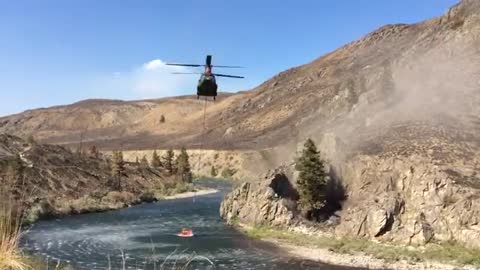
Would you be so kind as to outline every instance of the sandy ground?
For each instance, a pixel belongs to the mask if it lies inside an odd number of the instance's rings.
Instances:
[[[343,254],[335,253],[327,249],[299,246],[293,245],[286,242],[275,239],[261,239],[264,241],[275,245],[283,249],[293,256],[310,260],[323,262],[329,264],[372,269],[388,269],[411,270],[422,270],[431,269],[454,270],[458,269],[471,270],[478,269],[473,266],[457,266],[431,262],[414,263],[401,260],[403,261],[390,262],[365,255],[357,254],[353,255],[349,254]]]
[[[219,192],[220,191],[216,189],[204,189],[197,191],[193,192],[189,192],[181,193],[169,196],[164,197],[163,199],[166,200],[176,199],[193,197],[196,196],[200,196],[215,193]]]

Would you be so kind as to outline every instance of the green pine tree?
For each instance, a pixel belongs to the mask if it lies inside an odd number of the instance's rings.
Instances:
[[[297,185],[300,197],[299,202],[300,209],[306,218],[312,218],[313,213],[324,206],[326,201],[327,181],[327,175],[324,168],[324,162],[321,160],[319,152],[316,147],[315,143],[310,138],[305,142],[301,157],[297,159],[295,170],[299,171],[299,176],[297,181]]]
[[[162,164],[165,169],[170,175],[174,174],[175,169],[174,166],[174,153],[172,149],[169,149],[162,158],[163,159]]]
[[[155,149],[152,155],[152,158],[151,163],[150,163],[152,167],[158,169],[162,166],[160,158]]]
[[[185,148],[183,147],[182,146],[181,152],[178,156],[176,160],[176,171],[177,175],[181,178],[183,182],[187,183],[191,183],[193,179],[193,174],[192,176],[191,168],[189,162],[189,157],[187,152]]]

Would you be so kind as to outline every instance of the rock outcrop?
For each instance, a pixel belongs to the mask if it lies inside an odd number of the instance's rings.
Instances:
[[[298,195],[289,181],[285,168],[279,168],[268,173],[261,182],[251,183],[245,182],[226,196],[220,207],[220,214],[229,224],[236,223],[254,225],[290,226],[294,223],[296,215],[296,202]]]
[[[331,183],[341,180],[342,191],[346,192],[341,211],[336,212],[340,218],[332,223],[330,219],[322,226],[340,237],[374,239],[378,241],[420,245],[432,242],[456,241],[471,247],[480,248],[480,190],[476,172],[464,165],[463,170],[452,171],[449,167],[430,163],[430,159],[423,156],[393,157],[358,155],[347,162],[339,169],[331,169]],[[251,226],[265,225],[274,226],[281,226],[293,231],[297,231],[308,234],[322,234],[326,233],[300,217],[296,209],[297,194],[289,179],[294,179],[284,166],[268,173],[260,182],[244,183],[227,195],[221,205],[220,214],[228,223],[238,223]],[[343,198],[337,194],[329,194],[336,200]],[[473,164],[479,164],[474,159]],[[335,193],[334,188],[329,191]]]
[[[480,181],[477,177],[475,171],[469,170],[465,166],[452,170],[450,166],[443,166],[439,164],[432,164],[430,159],[421,156],[395,157],[384,157],[358,156],[344,167],[343,175],[344,183],[348,192],[348,199],[341,214],[341,223],[336,229],[337,234],[341,236],[374,238],[385,241],[393,241],[408,244],[422,244],[434,241],[458,241],[470,246],[480,247],[480,192],[479,185]]]

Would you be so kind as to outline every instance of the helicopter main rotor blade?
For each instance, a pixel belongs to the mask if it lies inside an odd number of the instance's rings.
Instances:
[[[194,74],[199,75],[197,74],[201,74],[203,73],[195,72],[173,72],[170,74]]]
[[[240,78],[242,79],[245,77],[241,76],[231,75],[219,74],[213,73],[213,75],[220,77],[236,78]]]
[[[164,65],[174,66],[178,66],[193,67],[201,67],[205,65],[191,64],[183,64],[171,63],[167,63]]]
[[[230,66],[216,65],[212,65],[212,67],[221,68],[245,68],[241,66]]]

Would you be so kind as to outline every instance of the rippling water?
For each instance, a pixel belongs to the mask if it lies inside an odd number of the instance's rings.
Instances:
[[[125,255],[127,269],[154,269],[154,260],[158,270],[164,261],[163,269],[171,269],[174,265],[184,264],[189,257],[195,254],[200,255],[192,261],[189,269],[346,269],[286,257],[274,248],[248,239],[238,232],[225,224],[219,217],[218,211],[220,203],[228,186],[219,182],[204,180],[201,185],[220,187],[221,192],[204,196],[145,204],[112,212],[88,214],[38,222],[24,237],[22,243],[23,248],[37,254],[49,257],[51,261],[59,260],[69,262],[78,269],[108,269],[109,261],[112,269],[122,269],[122,250]],[[192,238],[181,238],[176,235],[182,227],[192,228],[196,236]],[[210,262],[200,256],[208,258]]]

